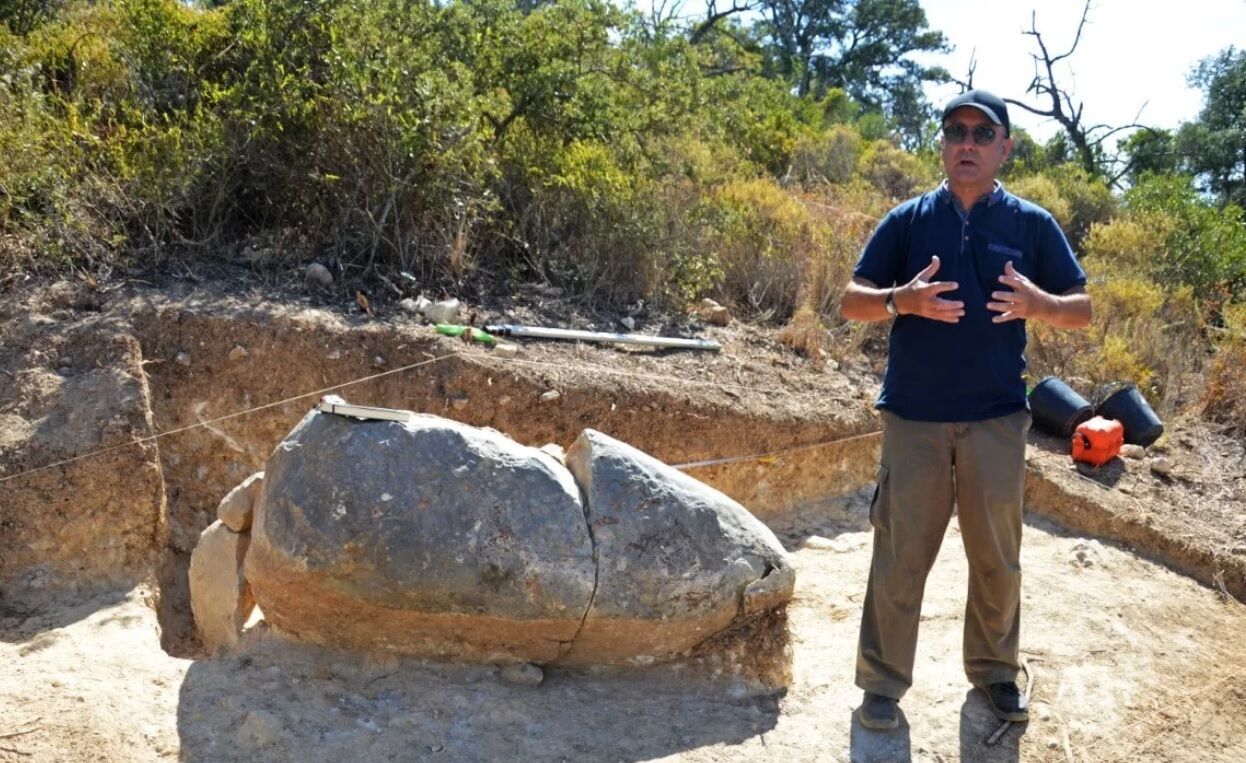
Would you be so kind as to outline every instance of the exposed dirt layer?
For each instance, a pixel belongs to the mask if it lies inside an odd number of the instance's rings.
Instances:
[[[0,620],[0,658],[11,668],[0,675],[0,733],[30,732],[0,739],[0,760],[45,761],[145,760],[232,761],[448,760],[915,761],[1240,761],[1246,754],[1246,644],[1237,635],[1246,623],[1246,607],[1120,549],[1062,533],[1039,519],[1026,527],[1023,651],[1035,673],[1033,721],[1010,729],[994,747],[983,743],[998,727],[981,696],[966,685],[959,660],[966,567],[954,522],[927,588],[915,686],[902,703],[903,723],[895,733],[869,732],[853,721],[852,665],[870,544],[865,493],[812,508],[779,530],[798,564],[798,594],[791,610],[793,677],[787,693],[758,696],[737,685],[658,670],[614,676],[554,671],[538,689],[501,682],[496,670],[339,655],[263,641],[229,658],[201,661],[172,658],[160,649],[155,618],[142,590],[74,605],[49,601],[46,611]]]

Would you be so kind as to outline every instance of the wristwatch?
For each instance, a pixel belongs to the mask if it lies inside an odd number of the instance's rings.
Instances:
[[[899,315],[897,307],[894,300],[895,288],[888,290],[885,302],[885,308],[888,314],[893,317],[897,317]]]

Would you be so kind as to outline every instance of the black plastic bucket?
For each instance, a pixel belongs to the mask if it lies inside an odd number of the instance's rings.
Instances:
[[[1129,384],[1115,392],[1101,402],[1095,412],[1099,416],[1120,421],[1123,427],[1125,442],[1145,447],[1150,445],[1162,435],[1164,430],[1163,424],[1134,384]]]
[[[1029,393],[1029,401],[1034,424],[1047,433],[1066,438],[1071,436],[1076,427],[1094,415],[1094,409],[1089,402],[1057,377],[1051,376],[1040,381]]]

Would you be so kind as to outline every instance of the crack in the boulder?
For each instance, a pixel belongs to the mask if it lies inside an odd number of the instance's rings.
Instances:
[[[558,659],[565,657],[570,651],[584,628],[598,589],[600,564],[598,549],[598,543],[593,530],[592,524],[589,520],[589,506],[586,492],[580,488],[583,505],[583,515],[591,546],[592,557],[594,566],[594,574],[593,587],[578,628],[570,640],[565,642],[565,648],[560,650]]]

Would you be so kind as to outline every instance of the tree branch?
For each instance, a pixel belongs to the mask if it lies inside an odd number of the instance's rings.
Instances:
[[[971,50],[971,54],[967,68],[967,76],[965,80],[958,79],[948,76],[950,81],[960,86],[964,92],[974,89],[973,81],[977,66],[976,55],[976,48]]]
[[[718,12],[716,0],[710,0],[707,10],[707,18],[693,29],[689,39],[692,44],[698,44],[721,20],[737,13],[753,10],[752,2],[747,2],[742,5],[738,5],[733,1],[732,7]]]
[[[1083,9],[1083,13],[1076,32],[1074,40],[1068,51],[1063,54],[1057,56],[1050,61],[1053,64],[1071,56],[1079,43],[1084,28],[1088,21],[1088,14],[1091,7],[1091,1],[1087,0]]]

